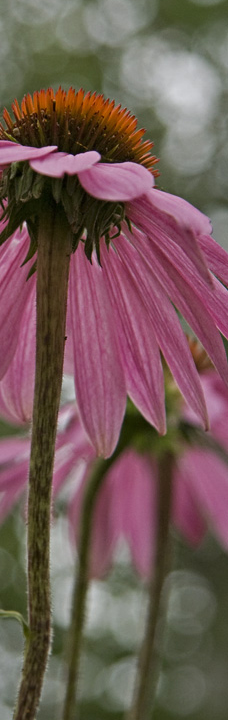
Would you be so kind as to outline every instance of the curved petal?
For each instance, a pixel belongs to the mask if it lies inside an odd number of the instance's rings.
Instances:
[[[0,379],[4,376],[14,355],[20,331],[20,326],[23,314],[24,307],[29,296],[31,287],[32,279],[27,280],[28,274],[32,263],[34,259],[22,266],[22,264],[28,252],[30,241],[26,230],[24,228],[21,233],[18,231],[6,241],[0,249]]]
[[[228,338],[228,292],[216,278],[211,277],[211,288],[192,259],[182,252],[182,248],[177,248],[171,237],[166,237],[163,232],[155,227],[151,227],[151,223],[145,221],[140,225],[144,226],[148,239],[147,250],[147,255],[153,265],[154,252],[160,259],[161,267],[166,269],[168,277],[172,276],[175,272],[175,282],[177,290],[183,288],[182,292],[183,298],[187,297],[187,293],[192,290],[214,319],[217,326],[224,336]]]
[[[36,287],[36,282],[34,274],[30,279],[30,293],[27,299],[21,320],[19,337],[15,353],[7,372],[0,383],[0,413],[8,420],[18,423],[31,421],[32,415],[34,386],[35,366],[36,330],[36,307],[35,303]]]
[[[228,329],[226,318],[226,306],[228,302],[228,295],[223,287],[217,287],[218,281],[214,280],[214,290],[211,294],[210,301],[210,306],[208,311],[206,300],[204,305],[202,297],[189,285],[187,280],[164,255],[157,246],[151,248],[150,241],[142,233],[138,233],[134,230],[130,237],[138,251],[144,259],[153,277],[159,278],[171,300],[176,306],[202,343],[213,363],[224,381],[228,383],[228,368],[226,355],[223,342],[216,326],[221,319],[222,328],[224,332]],[[221,294],[223,298],[223,290],[226,295],[223,304],[221,300]]]
[[[116,316],[118,335],[122,352],[127,391],[134,403],[147,420],[163,435],[166,431],[166,425],[163,372],[161,362],[160,354],[152,323],[131,278],[117,255],[111,247],[108,252],[104,246],[101,253],[101,263],[106,276],[108,289],[110,290],[110,298],[113,304],[113,311]]]
[[[210,219],[187,201],[180,197],[160,190],[156,188],[155,192],[149,193],[145,200],[145,205],[149,202],[150,207],[153,208],[153,214],[157,215],[164,228],[169,226],[170,220],[172,219],[183,229],[191,228],[197,238],[201,234],[211,234],[212,228]]]
[[[117,540],[120,536],[125,538],[129,546],[134,564],[139,574],[145,577],[150,577],[154,556],[156,539],[157,495],[157,480],[156,465],[146,455],[142,456],[132,450],[127,450],[118,459],[107,474],[107,485],[113,489],[111,499],[113,535]]]
[[[100,489],[93,515],[92,535],[89,568],[89,576],[92,578],[98,578],[103,577],[110,567],[114,550],[116,537],[112,522],[112,509],[110,493],[110,486],[104,477],[104,481]],[[89,481],[88,476],[88,468],[85,469],[81,468],[81,479],[78,477],[80,484],[69,505],[69,510],[70,532],[72,540],[78,544],[82,506],[86,484]]]
[[[15,461],[15,459],[24,458],[25,455],[29,460],[30,448],[30,440],[26,437],[13,436],[1,438],[0,443],[0,460],[1,472],[2,470],[2,466],[7,465]],[[0,475],[0,490],[2,490],[4,486],[4,482],[2,474]]]
[[[173,486],[172,513],[172,521],[178,530],[187,540],[190,544],[195,545],[199,544],[203,538],[207,530],[205,521],[202,514],[198,506],[190,485],[187,480],[186,467],[180,460],[175,470]],[[197,470],[195,467],[195,473]]]
[[[227,551],[228,547],[228,472],[227,467],[214,453],[206,451],[194,449],[185,454],[182,459],[180,467],[180,471],[183,477],[186,477],[191,493],[202,515],[207,521],[211,529],[216,535]]]
[[[141,298],[153,326],[157,342],[183,395],[188,403],[194,410],[205,426],[208,427],[208,419],[205,401],[201,384],[186,338],[174,309],[158,280],[154,273],[140,254],[126,239],[120,236],[116,242],[116,249],[131,276],[131,281],[135,284],[137,293]]]
[[[177,245],[192,262],[195,268],[197,268],[202,278],[210,285],[211,279],[205,259],[200,247],[198,240],[200,233],[211,234],[211,224],[208,218],[198,210],[180,197],[174,196],[156,189],[152,191],[140,199],[140,203],[135,200],[134,204],[127,206],[127,213],[136,223],[136,227],[142,227],[143,231],[149,227],[152,234],[157,231],[162,232],[166,241],[168,250],[170,240]]]
[[[46,156],[58,149],[57,146],[54,145],[38,148],[30,146],[24,146],[10,141],[6,141],[0,140],[0,166],[4,166],[4,167],[13,162],[18,162]]]
[[[213,273],[228,287],[228,253],[211,237],[207,235],[201,235],[198,240],[201,248],[208,262],[208,266]]]
[[[134,564],[138,572],[144,577],[150,577],[155,543],[156,521],[156,478],[153,474],[154,468],[146,457],[140,456],[130,449],[124,452],[113,465],[105,477],[99,492],[94,510],[91,545],[90,567],[89,569],[90,577],[102,577],[110,568],[118,541],[122,539],[126,540],[129,546]],[[88,473],[88,469],[82,477],[81,483],[69,505],[69,518],[74,540],[78,540],[82,504]]]
[[[89,263],[80,244],[76,252],[71,259],[69,287],[70,317],[74,350],[75,382],[77,403],[84,426],[98,454],[107,457],[111,455],[117,443],[125,409],[126,395],[125,381],[119,349],[113,324],[113,317],[112,310],[104,281],[102,270],[97,264],[95,259],[93,266]]]
[[[63,177],[65,173],[69,175],[76,175],[80,172],[89,169],[98,162],[100,158],[100,154],[95,151],[89,151],[84,153],[73,155],[62,152],[58,152],[53,155],[33,160],[29,163],[32,169],[41,174],[51,177],[55,177],[59,178]]]
[[[53,484],[53,493],[54,497],[59,491],[62,485],[68,480],[70,475],[76,481],[77,474],[81,471],[81,466],[84,467],[95,457],[95,452],[89,441],[79,418],[75,402],[63,406],[60,410],[58,419],[59,427],[56,442],[55,461],[54,465]],[[63,422],[63,429],[60,428]]]
[[[8,462],[5,463],[1,469],[0,476],[0,521],[8,514],[15,503],[23,492],[26,486],[28,475],[30,444],[28,439],[20,438],[20,448],[17,447],[18,440],[11,438],[7,440]],[[9,443],[12,439],[11,456],[10,458],[10,448]],[[15,453],[18,452],[17,458],[15,461]],[[0,447],[0,456],[4,455],[3,454]],[[2,440],[0,444],[4,444],[5,440]]]
[[[109,164],[99,163],[93,168],[78,174],[80,182],[83,187],[88,193],[94,197],[110,201],[123,201],[130,200],[141,195],[150,189],[153,183],[153,176],[146,168],[138,164],[130,162],[124,163],[111,163]]]

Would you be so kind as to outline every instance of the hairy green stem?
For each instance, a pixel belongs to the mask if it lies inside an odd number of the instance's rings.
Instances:
[[[132,706],[127,716],[127,720],[151,720],[156,691],[159,668],[159,655],[156,644],[156,632],[161,612],[161,601],[163,584],[169,568],[169,558],[170,554],[169,539],[169,526],[171,505],[172,487],[172,478],[174,459],[172,454],[168,450],[160,457],[159,464],[158,501],[157,536],[155,565],[152,569],[149,589],[149,601],[147,618],[143,643],[141,649]]]
[[[65,326],[70,250],[70,242],[65,219],[56,207],[48,206],[39,223],[37,269],[37,319],[36,342],[36,366],[29,481],[28,518],[28,592],[29,638],[26,646],[23,671],[13,720],[34,720],[42,689],[43,680],[49,654],[51,627],[49,557],[51,492],[57,422],[61,390],[65,337]]]

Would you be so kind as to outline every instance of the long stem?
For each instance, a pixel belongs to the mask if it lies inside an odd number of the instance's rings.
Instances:
[[[166,452],[160,457],[159,466],[158,501],[157,536],[157,541],[155,565],[152,570],[149,591],[149,599],[148,612],[145,631],[144,638],[139,659],[139,664],[132,706],[127,716],[127,720],[151,720],[156,691],[159,667],[159,657],[156,645],[156,632],[161,610],[161,600],[163,584],[169,567],[169,525],[171,504],[172,482],[172,476],[174,459],[170,452]]]
[[[48,207],[39,223],[37,270],[37,320],[36,343],[36,366],[29,482],[28,517],[28,605],[30,634],[26,648],[21,683],[13,720],[34,720],[40,697],[49,651],[51,626],[50,595],[49,552],[51,492],[57,420],[60,399],[65,339],[65,326],[70,250],[70,244],[65,219],[55,207]]]
[[[133,442],[134,435],[138,433],[140,429],[144,429],[145,425],[144,418],[139,417],[136,425],[134,416],[129,416],[126,414],[121,431],[118,444],[112,456],[105,460],[100,459],[96,461],[90,478],[88,479],[82,509],[78,555],[72,599],[72,610],[68,641],[67,671],[66,692],[62,720],[76,720],[77,704],[77,691],[80,659],[81,653],[83,629],[85,617],[85,612],[86,598],[89,580],[89,556],[91,539],[93,515],[97,496],[105,476],[111,466],[127,446]]]
[[[85,617],[85,607],[89,578],[89,555],[92,527],[93,513],[98,492],[107,471],[112,461],[99,459],[96,462],[91,476],[88,482],[83,503],[81,519],[81,529],[78,553],[78,559],[72,598],[72,611],[68,644],[68,669],[67,686],[63,714],[63,720],[75,720],[76,691],[77,687],[84,621]]]

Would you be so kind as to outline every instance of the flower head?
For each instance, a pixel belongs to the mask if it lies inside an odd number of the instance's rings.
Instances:
[[[110,569],[119,542],[124,539],[129,547],[133,563],[138,573],[145,577],[150,575],[155,553],[157,517],[158,455],[166,442],[171,443],[175,454],[172,500],[172,524],[192,546],[196,546],[204,537],[209,527],[224,548],[228,551],[228,531],[227,516],[228,494],[228,390],[215,371],[205,361],[205,355],[197,353],[197,362],[202,371],[201,378],[208,407],[211,430],[208,435],[208,446],[189,444],[182,432],[182,422],[187,422],[192,431],[197,430],[197,419],[179,396],[177,404],[170,379],[168,403],[169,407],[169,426],[167,438],[160,438],[160,446],[153,430],[146,422],[143,428],[143,437],[136,433],[136,446],[126,447],[107,472],[97,498],[94,512],[90,560],[90,576],[102,577]],[[75,403],[70,403],[60,409],[54,472],[53,491],[55,497],[70,477],[71,481],[67,495],[71,538],[74,544],[78,543],[82,503],[96,452],[89,442],[77,413]],[[11,437],[0,440],[0,518],[4,518],[26,488],[30,446],[30,439],[26,437]]]
[[[163,377],[161,351],[184,397],[206,427],[208,422],[203,390],[184,334],[174,307],[180,311],[199,338],[224,381],[228,382],[228,370],[225,352],[219,330],[228,338],[227,291],[217,278],[228,284],[228,256],[210,237],[211,227],[208,218],[182,199],[155,189],[156,159],[151,153],[152,143],[143,140],[144,130],[137,130],[136,118],[102,96],[69,90],[67,94],[60,88],[56,94],[50,89],[25,96],[20,109],[16,100],[13,105],[14,119],[4,110],[5,127],[0,128],[0,142],[1,194],[3,206],[1,240],[5,241],[0,250],[0,374],[2,378],[0,393],[6,405],[10,393],[11,407],[28,411],[32,403],[33,383],[25,389],[26,401],[21,396],[23,386],[16,375],[19,366],[24,378],[30,373],[35,331],[31,331],[30,351],[18,365],[16,358],[22,358],[21,339],[29,322],[31,329],[35,322],[31,299],[34,292],[34,278],[31,274],[35,266],[40,215],[50,206],[57,211],[61,207],[67,221],[72,244],[69,285],[65,368],[74,374],[77,401],[81,418],[87,433],[99,454],[107,457],[112,453],[118,440],[128,394],[148,421],[162,434],[166,431]]]

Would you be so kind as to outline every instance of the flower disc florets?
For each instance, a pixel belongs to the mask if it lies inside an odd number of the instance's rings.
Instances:
[[[73,156],[95,151],[99,153],[101,163],[138,163],[156,175],[154,166],[157,161],[151,154],[152,142],[142,140],[145,130],[137,130],[137,120],[127,110],[95,93],[86,93],[81,89],[76,93],[72,88],[66,93],[60,87],[56,94],[50,89],[25,96],[20,107],[16,99],[12,106],[14,119],[4,110],[3,117],[6,128],[0,123],[0,140],[14,142],[27,147],[40,148],[54,145],[58,152]],[[124,203],[99,199],[86,192],[80,183],[77,174],[65,174],[61,177],[51,177],[36,172],[28,161],[14,162],[3,171],[0,191],[1,201],[7,198],[8,202],[7,214],[8,224],[5,236],[9,235],[26,219],[31,237],[36,241],[35,232],[37,218],[43,209],[43,203],[61,203],[67,217],[72,235],[72,250],[75,250],[80,239],[84,239],[86,255],[91,259],[92,250],[95,245],[99,257],[99,243],[101,235],[109,242],[111,232],[119,233],[122,221],[125,216]]]

